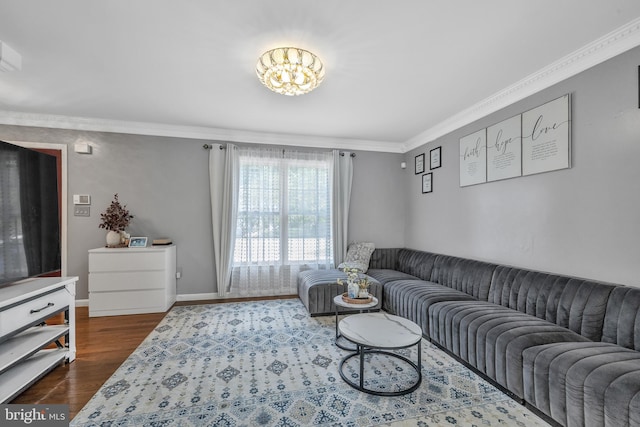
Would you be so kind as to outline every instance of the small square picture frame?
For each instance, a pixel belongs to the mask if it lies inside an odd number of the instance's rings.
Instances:
[[[430,150],[430,170],[433,170],[441,167],[441,146],[440,146]]]
[[[422,176],[422,192],[423,194],[430,193],[433,191],[433,175],[431,172],[423,175]]]
[[[147,245],[147,237],[131,237],[129,241],[129,243],[128,247],[131,248],[145,248]]]
[[[416,175],[424,173],[425,169],[425,155],[423,152],[422,154],[415,156],[415,173]]]

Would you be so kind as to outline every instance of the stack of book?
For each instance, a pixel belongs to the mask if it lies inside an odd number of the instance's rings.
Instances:
[[[172,240],[171,239],[166,237],[162,237],[162,238],[153,239],[152,243],[154,246],[161,245],[170,245],[172,244]]]

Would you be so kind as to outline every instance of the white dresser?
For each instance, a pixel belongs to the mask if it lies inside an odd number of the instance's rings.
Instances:
[[[166,311],[176,302],[176,245],[156,246],[144,248],[100,248],[89,250],[89,317],[162,312]]]
[[[13,284],[0,286],[0,403],[8,402],[56,366],[65,361],[72,362],[75,358],[75,285],[77,277],[28,278]],[[48,326],[45,321],[64,312],[64,324],[59,319]]]

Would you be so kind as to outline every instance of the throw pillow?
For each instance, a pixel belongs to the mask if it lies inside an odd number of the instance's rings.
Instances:
[[[358,268],[364,274],[368,269],[371,256],[375,248],[374,243],[364,242],[360,243],[354,243],[349,245],[345,259],[345,261],[338,266],[339,269],[350,268]]]

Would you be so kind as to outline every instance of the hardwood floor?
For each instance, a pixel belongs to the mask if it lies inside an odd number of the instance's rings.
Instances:
[[[14,399],[11,403],[34,404],[69,404],[69,418],[74,417],[115,371],[157,325],[167,313],[161,313],[100,317],[88,318],[88,307],[76,307],[76,361],[57,367]],[[179,305],[207,304],[270,299],[297,298],[297,295],[260,298],[214,300],[191,302],[175,303]]]
[[[76,312],[76,361],[57,367],[17,397],[10,403],[41,404],[69,404],[69,415],[72,419],[103,384],[153,329],[166,314],[162,313],[88,318],[88,307],[77,307]]]

